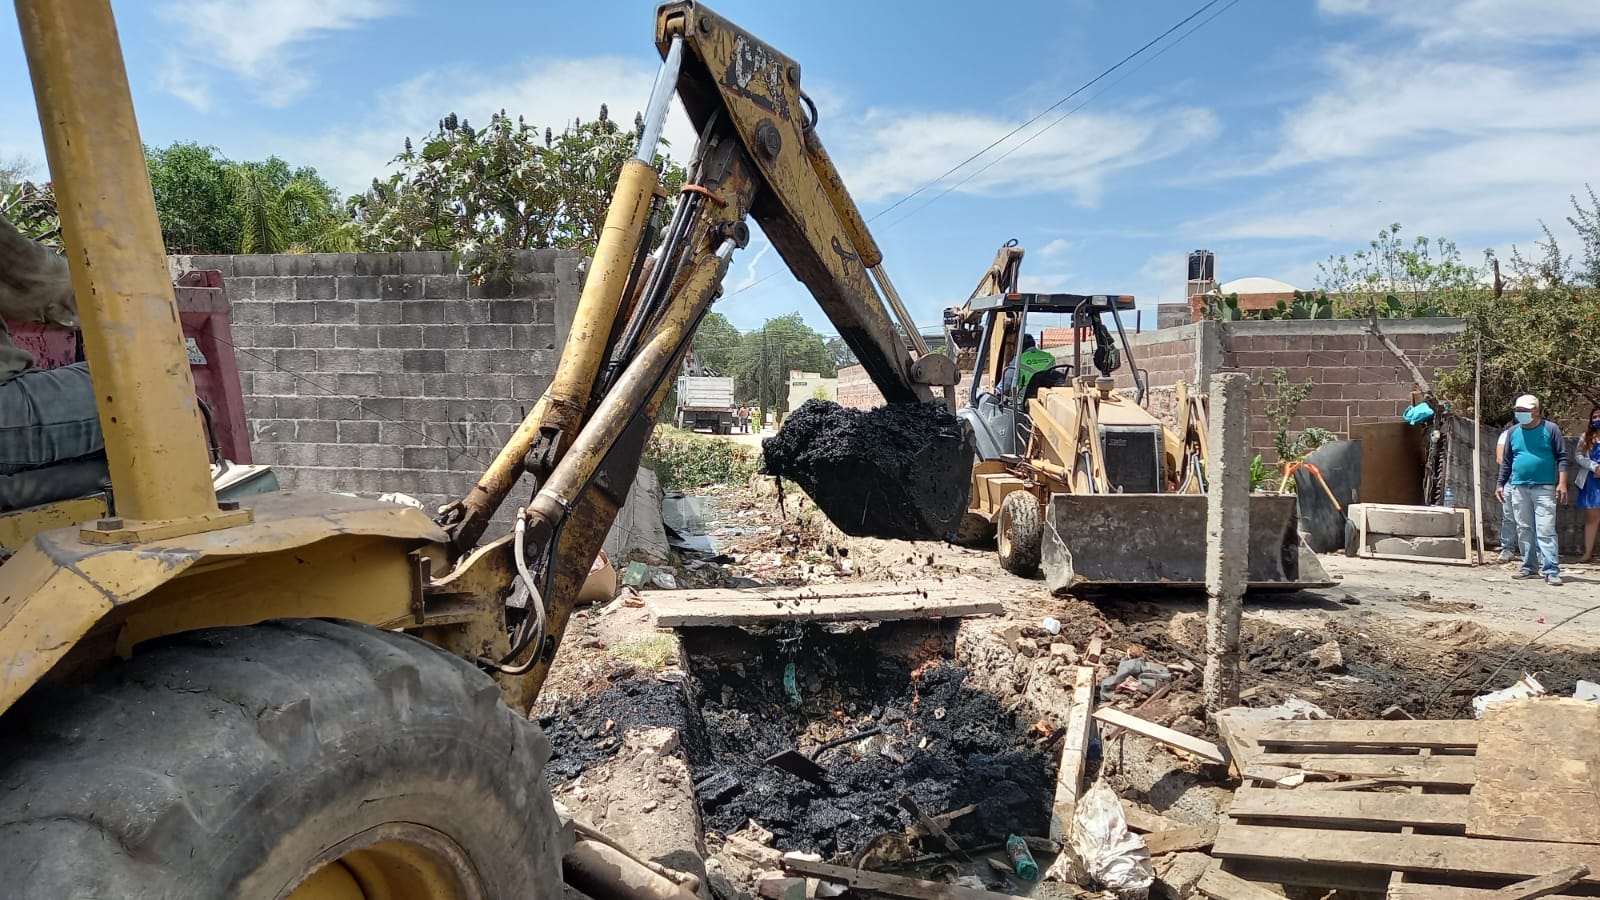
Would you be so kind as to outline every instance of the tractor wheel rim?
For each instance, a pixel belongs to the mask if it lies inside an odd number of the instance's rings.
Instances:
[[[425,826],[409,823],[387,823],[345,839],[309,862],[284,898],[288,900],[484,900],[481,879],[465,852],[448,836]]]

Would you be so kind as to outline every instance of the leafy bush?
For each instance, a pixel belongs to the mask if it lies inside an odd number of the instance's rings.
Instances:
[[[663,486],[667,488],[681,488],[710,483],[744,483],[757,468],[755,454],[748,448],[732,441],[699,434],[660,424],[652,434],[645,451],[645,464],[655,471]]]

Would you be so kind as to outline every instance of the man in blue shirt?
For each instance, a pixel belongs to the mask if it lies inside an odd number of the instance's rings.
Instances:
[[[1537,577],[1536,564],[1541,560],[1546,584],[1561,586],[1555,518],[1557,504],[1567,500],[1569,462],[1563,437],[1557,424],[1541,418],[1539,400],[1531,395],[1523,395],[1515,401],[1516,427],[1511,430],[1500,466],[1496,495],[1504,503],[1509,485],[1522,555],[1522,569],[1513,577],[1524,579]]]

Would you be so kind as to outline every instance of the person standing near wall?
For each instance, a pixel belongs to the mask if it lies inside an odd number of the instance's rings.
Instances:
[[[1600,531],[1600,405],[1591,409],[1586,429],[1578,447],[1577,470],[1575,477],[1576,495],[1575,505],[1584,512],[1584,542],[1582,555],[1578,561],[1583,564],[1593,562],[1597,535]]]
[[[1539,400],[1532,395],[1523,395],[1515,401],[1514,416],[1519,427],[1512,430],[1500,468],[1495,496],[1505,502],[1508,485],[1512,494],[1523,560],[1521,570],[1513,577],[1521,579],[1538,577],[1540,560],[1546,584],[1561,586],[1555,517],[1557,504],[1567,501],[1569,460],[1559,425],[1542,417]]]
[[[1522,555],[1518,545],[1517,526],[1515,521],[1513,504],[1508,501],[1502,503],[1502,512],[1500,530],[1500,546],[1499,563],[1504,564],[1521,559]],[[1504,462],[1507,443],[1513,430],[1518,426],[1514,423],[1505,428],[1498,437],[1496,448],[1496,469]]]

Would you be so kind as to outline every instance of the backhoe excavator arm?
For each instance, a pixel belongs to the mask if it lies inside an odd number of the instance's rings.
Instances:
[[[443,514],[457,558],[471,552],[523,469],[538,478],[538,491],[519,515],[518,533],[469,555],[433,589],[440,594],[473,563],[514,556],[529,615],[512,636],[510,654],[490,664],[513,694],[535,696],[587,573],[635,477],[650,430],[697,325],[718,295],[733,252],[748,241],[747,217],[754,217],[794,274],[812,293],[888,402],[949,401],[958,374],[952,359],[927,352],[882,267],[882,254],[815,132],[815,109],[801,91],[798,64],[697,3],[676,2],[657,11],[656,41],[664,60],[645,118],[639,151],[623,170],[552,385],[468,496]],[[657,174],[651,163],[668,102],[675,89],[700,135],[683,192],[649,265],[645,257],[660,201]],[[896,327],[896,318],[912,344],[925,351],[914,358]]]

